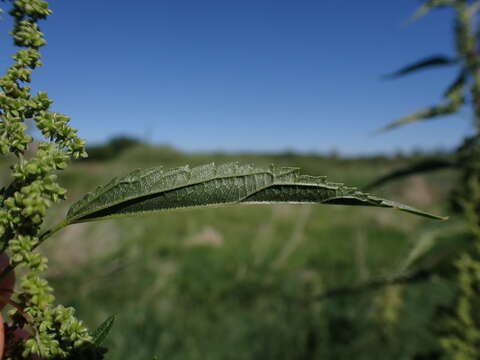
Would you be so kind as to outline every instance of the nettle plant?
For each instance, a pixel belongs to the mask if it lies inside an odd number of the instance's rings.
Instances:
[[[47,259],[36,251],[37,247],[59,230],[71,224],[135,215],[140,215],[172,209],[214,205],[287,203],[305,203],[359,205],[392,208],[435,219],[441,218],[408,206],[367,194],[342,184],[329,182],[323,177],[300,175],[298,169],[279,167],[259,168],[251,165],[227,164],[219,166],[212,164],[191,168],[187,166],[168,170],[160,167],[134,171],[123,178],[118,178],[88,194],[69,209],[65,219],[60,219],[57,225],[48,230],[42,227],[47,211],[55,203],[66,199],[66,191],[57,182],[56,172],[66,169],[69,159],[86,158],[85,141],[76,136],[77,131],[71,127],[67,116],[50,110],[52,101],[44,91],[32,95],[29,85],[32,71],[42,65],[39,49],[46,44],[43,33],[39,30],[38,21],[46,18],[52,13],[45,0],[2,0],[12,5],[9,14],[14,18],[14,27],[11,33],[16,46],[21,48],[13,57],[14,62],[0,80],[0,150],[2,155],[15,159],[11,168],[11,182],[0,190],[0,239],[2,268],[0,275],[0,306],[9,308],[7,320],[0,319],[0,359],[103,359],[106,349],[100,347],[114,320],[110,318],[92,333],[75,317],[74,309],[55,304],[53,290],[41,275],[47,268]],[[26,121],[32,121],[45,138],[32,147],[34,139],[27,134]],[[23,276],[15,281],[15,271],[21,268]]]
[[[454,28],[453,32],[456,52],[455,56],[439,55],[428,57],[407,66],[389,76],[395,78],[421,70],[442,67],[457,67],[457,75],[444,92],[444,102],[421,110],[387,125],[384,131],[415,122],[434,119],[459,112],[463,107],[469,107],[472,115],[474,134],[466,138],[456,151],[453,159],[429,159],[400,169],[379,179],[368,186],[369,189],[399,178],[419,173],[443,169],[455,169],[461,176],[456,190],[452,194],[452,202],[456,210],[462,213],[469,229],[471,241],[464,246],[455,243],[454,251],[460,255],[456,258],[457,277],[454,281],[458,287],[457,303],[453,315],[449,316],[446,326],[446,335],[440,340],[446,352],[454,359],[470,360],[477,359],[480,346],[480,318],[478,314],[480,295],[480,26],[479,22],[480,10],[480,0],[426,0],[413,17],[414,21],[432,11],[441,8],[448,8],[454,12]]]

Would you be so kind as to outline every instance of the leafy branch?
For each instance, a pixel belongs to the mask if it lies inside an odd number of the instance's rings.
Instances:
[[[451,57],[432,57],[406,67],[395,73],[393,77],[402,76],[423,69],[434,67],[457,64],[460,68],[457,77],[444,93],[445,103],[422,110],[389,124],[381,130],[388,130],[413,122],[435,118],[456,113],[465,104],[471,105],[474,116],[475,135],[464,139],[463,144],[457,148],[454,162],[431,161],[415,164],[405,168],[396,170],[370,184],[367,188],[371,188],[392,180],[417,173],[453,167],[461,173],[461,181],[457,189],[453,194],[455,201],[459,204],[468,223],[471,236],[470,246],[455,263],[458,273],[457,283],[459,291],[455,316],[450,317],[448,323],[448,335],[441,340],[443,347],[452,358],[469,360],[477,359],[480,340],[480,322],[476,310],[479,304],[480,272],[480,263],[478,259],[480,254],[480,52],[480,43],[477,23],[480,10],[480,0],[426,0],[412,18],[415,20],[438,8],[451,7],[455,15],[454,35],[457,54],[455,62]],[[456,248],[465,249],[457,244]]]

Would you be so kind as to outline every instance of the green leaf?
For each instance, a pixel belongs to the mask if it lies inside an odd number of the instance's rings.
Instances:
[[[435,268],[437,265],[445,263],[446,258],[453,258],[473,247],[472,239],[467,230],[468,226],[463,219],[452,219],[453,221],[428,228],[416,234],[414,243],[408,255],[400,266],[399,274],[403,273],[408,270],[431,269]],[[446,263],[452,263],[451,260]]]
[[[463,98],[463,93],[465,89],[465,86],[467,78],[467,73],[466,69],[461,69],[461,70],[456,78],[453,82],[447,89],[444,94],[444,97],[452,100],[453,101],[458,101]]]
[[[464,101],[463,96],[461,99],[457,99],[457,101],[453,101],[449,103],[431,107],[416,112],[408,116],[402,118],[389,124],[379,131],[380,132],[386,131],[401,126],[418,121],[432,119],[437,117],[449,115],[455,113],[463,105]]]
[[[115,316],[113,315],[112,315],[105,320],[94,332],[92,336],[93,336],[93,342],[96,346],[100,346],[108,335],[112,327],[115,320]]]
[[[125,177],[118,178],[88,194],[69,209],[66,220],[67,224],[145,214],[165,210],[203,206],[214,206],[240,204],[302,203],[358,205],[393,208],[403,211],[436,219],[442,218],[405,205],[360,192],[355,188],[329,182],[323,177],[317,177],[300,174],[297,168],[271,166],[267,168],[258,168],[251,165],[240,165],[234,162],[216,167],[213,163],[192,168],[187,166],[166,170],[160,167],[134,171]]]
[[[416,71],[426,69],[426,68],[442,66],[456,64],[458,60],[449,58],[445,56],[433,56],[426,58],[414,63],[404,67],[397,71],[391,74],[384,76],[388,79],[397,78],[409,74]]]
[[[412,175],[416,174],[429,172],[449,168],[456,166],[455,162],[451,160],[441,159],[428,159],[396,170],[382,177],[381,177],[364,187],[364,190],[370,190],[374,188],[385,184],[391,181],[396,180]]]
[[[427,0],[424,5],[421,6],[414,14],[410,19],[410,21],[415,21],[424,16],[428,14],[431,10],[442,7],[452,5],[454,4],[456,0]]]

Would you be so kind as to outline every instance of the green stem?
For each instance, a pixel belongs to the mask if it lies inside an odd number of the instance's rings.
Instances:
[[[47,239],[54,234],[70,224],[67,220],[64,221],[59,223],[43,233],[43,234],[40,235],[38,244],[34,246],[32,250],[34,250],[35,249]]]
[[[475,125],[477,132],[477,134],[480,133],[480,60],[478,52],[478,40],[474,28],[474,21],[480,5],[480,2],[476,2],[470,6],[464,1],[459,1],[456,5],[457,30],[456,35],[457,48],[462,58],[473,79],[473,84],[470,91],[473,99],[473,106],[475,117]]]
[[[54,234],[70,224],[67,220],[64,221],[60,223],[59,223],[48,230],[41,234],[39,238],[39,242],[32,248],[32,252],[34,250],[40,245],[47,239]],[[2,279],[12,271],[16,268],[12,265],[8,265],[0,274],[0,279]]]

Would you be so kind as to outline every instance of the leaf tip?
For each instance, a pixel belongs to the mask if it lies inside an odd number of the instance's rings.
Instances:
[[[371,131],[371,136],[376,136],[384,134],[384,133],[389,131],[397,126],[393,123],[386,125],[382,127],[380,129],[374,130],[372,133]]]
[[[93,343],[98,346],[102,345],[103,342],[109,333],[115,321],[116,316],[115,315],[111,315],[94,331],[93,336]]]

